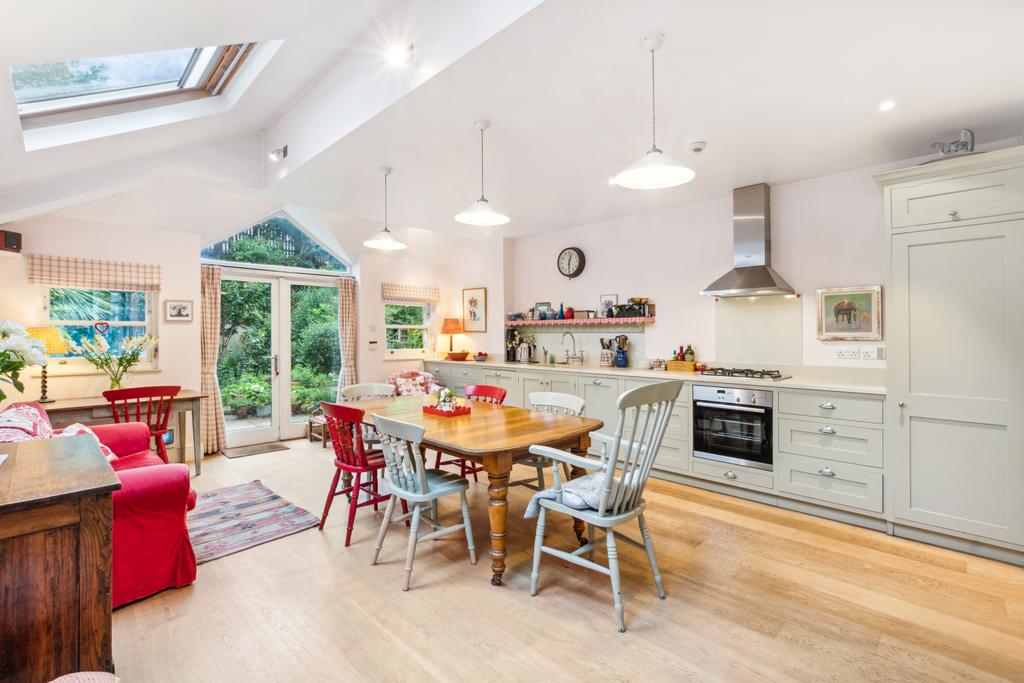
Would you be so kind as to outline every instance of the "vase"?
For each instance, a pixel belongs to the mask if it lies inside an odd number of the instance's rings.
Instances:
[[[122,377],[112,377],[112,375],[109,379],[109,390],[121,389],[123,384],[124,378]]]

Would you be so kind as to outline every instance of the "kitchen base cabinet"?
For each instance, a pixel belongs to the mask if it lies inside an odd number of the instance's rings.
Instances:
[[[688,442],[684,442],[665,437],[663,440],[654,463],[653,467],[658,470],[683,473],[689,471],[689,456],[690,446]]]
[[[498,386],[506,389],[508,393],[504,402],[506,406],[523,407],[523,395],[516,371],[492,369],[484,369],[480,383],[487,385]]]
[[[770,491],[774,489],[773,472],[697,458],[692,458],[692,473],[730,485],[754,488]]]
[[[551,392],[577,395],[575,376],[569,373],[547,372],[518,372],[521,387],[523,406],[529,408],[530,401],[529,397],[531,393],[542,392]]]
[[[599,432],[608,435],[614,434],[618,418],[617,400],[621,392],[621,381],[617,378],[610,378],[606,376],[584,375],[579,375],[577,379],[577,393],[585,402],[584,414],[588,417],[604,421],[604,425]],[[595,442],[591,447],[590,452],[597,455],[601,452],[601,445]]]
[[[836,504],[876,513],[883,513],[883,475],[880,470],[827,460],[783,453],[779,453],[775,465],[775,475],[779,491],[813,499],[820,502]]]

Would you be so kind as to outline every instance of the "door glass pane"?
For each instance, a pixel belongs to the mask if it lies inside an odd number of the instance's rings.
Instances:
[[[293,423],[304,422],[312,411],[319,407],[321,401],[336,401],[337,385],[341,362],[340,357],[338,311],[338,291],[336,287],[312,285],[290,285],[291,320],[291,418]]]
[[[221,326],[218,362],[218,377],[226,426],[227,431],[272,426],[271,343],[272,320],[271,309],[271,283],[230,280],[224,279],[221,284]]]

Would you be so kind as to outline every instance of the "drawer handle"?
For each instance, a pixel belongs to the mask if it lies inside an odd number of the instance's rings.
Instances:
[[[826,425],[819,428],[818,431],[823,434],[832,435],[837,434],[834,428],[828,425]]]
[[[723,476],[728,479],[733,480],[737,479],[737,475],[731,470],[729,470],[725,472]]]
[[[818,470],[818,474],[825,477],[835,477],[836,475],[831,469],[827,466]]]
[[[960,219],[959,215],[957,210],[951,210],[949,213],[950,218],[955,221]]]
[[[835,404],[830,401],[825,401],[819,404],[819,408],[827,410],[835,410],[836,408]]]
[[[602,385],[602,382],[599,380],[595,379],[593,382],[594,385],[598,385],[598,386]]]

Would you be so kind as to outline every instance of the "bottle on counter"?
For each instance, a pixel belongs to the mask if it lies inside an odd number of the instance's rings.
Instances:
[[[695,362],[695,353],[691,345],[688,344],[683,354],[682,360],[689,362]]]

